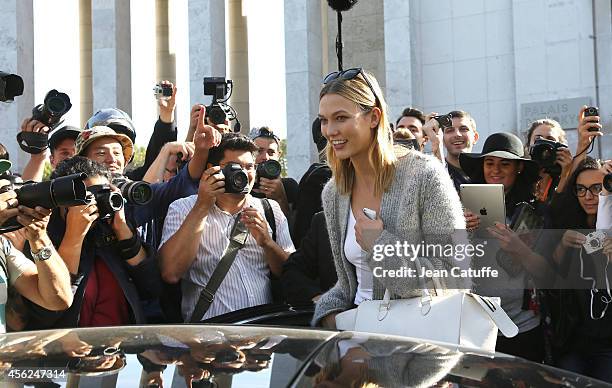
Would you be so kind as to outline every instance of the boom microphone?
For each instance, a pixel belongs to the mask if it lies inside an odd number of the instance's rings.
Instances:
[[[357,2],[359,0],[327,0],[329,6],[336,11],[341,12],[347,11],[353,7]]]

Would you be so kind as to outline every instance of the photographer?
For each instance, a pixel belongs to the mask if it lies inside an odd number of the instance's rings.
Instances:
[[[62,161],[75,155],[76,151],[75,144],[76,139],[81,130],[75,127],[69,126],[64,126],[54,131],[48,140],[48,144],[50,152],[49,161],[53,170]],[[22,178],[25,181],[34,181],[39,182],[43,180],[44,169],[47,158],[47,153],[46,151],[36,154],[30,154],[30,158],[23,171]],[[27,118],[22,122],[21,129],[22,132],[49,133],[49,128],[41,122],[32,118]]]
[[[29,243],[30,249],[34,262],[25,257],[5,236],[0,236],[0,332],[5,333],[6,325],[12,318],[10,311],[5,311],[7,303],[8,287],[14,287],[17,293],[34,303],[49,310],[57,311],[66,309],[73,303],[73,297],[70,286],[70,277],[67,269],[60,256],[53,246],[46,232],[50,211],[39,207],[32,209],[19,205],[15,191],[10,190],[0,194],[0,225],[9,219],[15,217],[20,224],[24,226],[25,237]],[[0,174],[5,172],[12,166],[8,160],[0,160]],[[0,188],[10,184],[5,180],[0,180]]]
[[[422,152],[427,141],[427,138],[423,132],[422,128],[425,123],[425,116],[422,111],[411,107],[407,107],[402,112],[401,116],[396,121],[395,129],[393,132],[394,139],[416,139],[418,147],[417,150]],[[410,132],[412,136],[409,135]]]
[[[287,221],[276,201],[269,201],[276,228],[272,230],[265,217],[265,201],[254,198],[248,193],[255,183],[255,153],[257,149],[254,143],[244,136],[236,134],[224,134],[219,146],[210,149],[206,170],[201,176],[198,194],[175,201],[170,207],[164,225],[162,243],[159,252],[161,272],[164,280],[170,283],[181,281],[183,290],[182,313],[186,321],[197,321],[240,309],[272,302],[271,275],[279,276],[282,270],[282,264],[294,249],[289,234]],[[200,316],[192,317],[197,306],[201,305],[203,289],[208,289],[212,275],[230,240],[234,241],[239,236],[246,237],[230,267],[222,275],[218,289],[209,290],[208,294],[214,294],[214,298],[204,310],[200,309]],[[276,241],[271,237],[272,233],[276,233]],[[243,231],[235,236],[235,231]]]
[[[174,114],[176,103],[176,95],[177,89],[173,84],[168,81],[162,81],[160,85],[168,85],[172,87],[172,96],[168,99],[158,99],[159,117],[155,124],[153,133],[150,138],[146,151],[144,165],[126,172],[126,175],[132,180],[141,180],[160,152],[164,144],[177,140],[177,131]],[[105,126],[111,128],[117,133],[127,135],[134,144],[136,137],[136,129],[129,115],[125,112],[116,108],[99,109],[86,123],[85,130],[97,126]]]
[[[66,208],[60,207],[53,212],[49,225],[49,234],[63,259],[73,279],[73,286],[76,290],[72,306],[61,313],[54,313],[35,308],[31,309],[35,322],[31,322],[30,329],[73,327],[111,326],[145,322],[140,299],[144,295],[157,296],[160,288],[160,278],[153,250],[143,245],[133,226],[128,223],[122,200],[118,209],[117,189],[110,185],[112,173],[102,164],[77,156],[60,163],[54,173],[53,178],[79,173],[86,173],[88,178],[84,181],[93,198],[89,204]]]
[[[539,201],[547,203],[550,201],[550,189],[562,191],[572,171],[572,155],[567,146],[566,134],[557,121],[550,119],[541,119],[532,122],[527,133],[527,150],[533,160],[540,164],[540,179],[536,184],[536,196]],[[545,152],[549,149],[554,149],[554,156],[548,157],[552,160],[544,160]]]
[[[275,178],[265,177],[257,175],[258,183],[253,190],[256,197],[263,197],[273,199],[278,202],[285,216],[289,217],[290,211],[295,209],[298,195],[298,183],[292,178],[281,178],[278,170],[279,175]],[[280,159],[280,139],[267,127],[263,127],[252,130],[250,136],[257,147],[256,163],[258,167],[258,174],[260,173],[262,165],[272,160],[278,162]]]
[[[198,181],[205,167],[205,160],[209,148],[217,144],[221,135],[212,127],[203,125],[203,117],[201,117],[194,138],[195,150],[194,155],[187,167],[183,169],[166,183],[151,184],[152,197],[151,202],[144,206],[128,206],[131,208],[129,216],[135,227],[144,226],[156,221],[162,224],[169,205],[176,200],[196,193]],[[94,127],[83,131],[77,140],[77,154],[106,165],[113,174],[123,175],[126,164],[133,156],[133,144],[128,136],[118,133],[107,127]],[[158,228],[148,226],[144,232],[144,241],[154,247],[158,245],[159,237]],[[202,111],[200,116],[205,115]]]
[[[550,242],[558,242],[551,257],[558,266],[560,285],[565,287],[552,295],[557,297],[552,317],[553,336],[557,366],[608,382],[612,382],[612,371],[608,365],[612,356],[612,313],[607,309],[612,301],[611,291],[609,286],[612,276],[607,270],[608,264],[612,257],[612,238],[609,234],[610,230],[595,230],[600,217],[598,205],[604,191],[603,178],[610,168],[609,164],[604,168],[596,161],[587,157],[578,167],[569,180],[564,192],[555,194],[551,204],[554,210],[554,227],[560,230],[559,235]]]

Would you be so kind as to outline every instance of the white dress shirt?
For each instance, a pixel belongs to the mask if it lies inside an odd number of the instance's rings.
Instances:
[[[240,309],[273,302],[270,284],[270,271],[264,255],[264,250],[256,242],[252,235],[249,235],[243,248],[239,250],[234,262],[216,293],[214,300],[203,318],[205,319]],[[188,322],[197,302],[201,291],[206,285],[229,242],[232,226],[240,213],[233,215],[213,205],[209,212],[205,222],[204,230],[201,236],[196,258],[188,270],[182,277],[182,316]],[[161,246],[177,231],[197,201],[197,194],[192,196],[175,201],[170,206],[164,223]],[[269,200],[274,213],[277,233],[275,242],[284,250],[290,253],[295,251],[289,232],[287,220],[276,201]],[[260,200],[248,195],[246,206],[253,206],[265,219],[263,206]],[[268,231],[272,234],[269,224]]]

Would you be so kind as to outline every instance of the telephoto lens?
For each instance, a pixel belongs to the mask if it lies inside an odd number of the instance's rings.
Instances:
[[[261,177],[269,179],[276,179],[281,176],[282,166],[278,161],[274,160],[268,160],[259,164],[258,164],[256,172],[258,181]]]
[[[118,211],[122,209],[124,205],[124,199],[121,194],[111,190],[110,185],[102,184],[104,185],[94,185],[87,188],[88,191],[94,196],[99,215],[99,219],[109,219]]]
[[[248,185],[248,175],[244,171],[241,166],[237,163],[229,163],[221,170],[225,178],[225,193],[238,193],[245,194],[249,192]]]
[[[152,189],[149,183],[142,181],[132,181],[123,176],[117,176],[112,179],[112,184],[116,186],[121,192],[121,194],[128,204],[138,205],[140,206],[148,204],[152,199],[153,194]]]
[[[16,183],[12,186],[17,195],[18,204],[32,208],[39,206],[48,209],[53,209],[57,207],[64,207],[82,205],[87,204],[87,192],[86,187],[83,181],[88,177],[85,173],[80,173],[57,178],[49,181],[39,182],[32,182]]]
[[[44,103],[35,107],[32,111],[33,119],[40,121],[52,129],[58,125],[63,115],[71,109],[72,105],[69,97],[67,94],[59,92],[54,89],[47,93],[44,100]]]

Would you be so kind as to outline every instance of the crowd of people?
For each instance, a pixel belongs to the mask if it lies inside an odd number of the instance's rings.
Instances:
[[[493,133],[484,140],[481,153],[471,151],[480,140],[474,116],[460,109],[441,116],[409,107],[393,122],[376,78],[360,68],[330,73],[322,82],[318,116],[312,123],[312,137],[321,157],[298,181],[266,172],[281,156],[281,139],[268,127],[256,128],[247,136],[232,132],[228,123],[212,124],[202,104],[193,105],[186,140],[177,142],[175,86],[164,80],[174,93],[167,99],[159,99],[159,114],[142,166],[132,166],[137,131],[128,114],[116,108],[100,109],[80,128],[67,126],[54,130],[34,118],[24,118],[20,133],[49,133],[48,150],[32,154],[23,172],[12,171],[7,148],[0,149],[0,226],[14,221],[23,227],[0,234],[0,275],[0,331],[10,331],[155,323],[201,322],[236,310],[271,303],[316,303],[312,324],[335,329],[335,315],[368,300],[379,300],[388,289],[393,298],[405,299],[421,295],[419,278],[374,276],[373,267],[448,269],[458,264],[455,256],[443,254],[421,254],[411,260],[395,252],[380,262],[372,254],[375,247],[427,243],[453,244],[457,231],[468,231],[470,240],[487,239],[486,257],[501,275],[496,279],[445,279],[430,290],[437,295],[471,290],[482,295],[500,297],[502,307],[520,330],[515,338],[498,337],[496,350],[553,365],[612,382],[612,315],[606,310],[612,299],[606,265],[612,257],[612,201],[609,188],[612,162],[592,160],[587,151],[603,133],[600,117],[577,112],[578,145],[572,154],[564,130],[557,121],[544,117],[524,129],[524,142],[514,133]],[[41,206],[28,207],[21,203],[17,175],[24,181],[42,182],[47,160],[52,170],[50,180],[82,174],[89,195],[87,203],[48,209]],[[505,221],[481,227],[482,212],[466,207],[462,187],[470,184],[503,185]],[[117,179],[148,182],[150,197],[146,204],[124,199],[116,203],[109,199],[122,193],[116,186]],[[543,140],[555,143],[550,166],[530,158],[532,147]],[[602,233],[597,250],[586,246],[595,232]],[[479,265],[474,257],[461,265]]]

